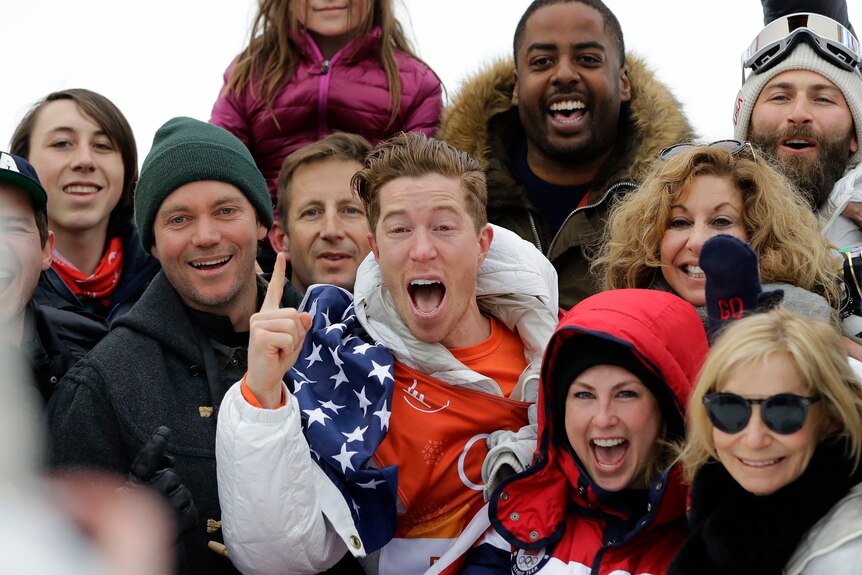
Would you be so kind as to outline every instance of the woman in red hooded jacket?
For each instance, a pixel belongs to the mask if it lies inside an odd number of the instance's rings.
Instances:
[[[685,510],[686,491],[678,465],[673,465],[676,444],[684,439],[684,406],[709,347],[702,324],[693,306],[676,296],[661,291],[628,289],[604,292],[582,301],[565,316],[551,340],[543,360],[541,393],[539,399],[539,442],[532,467],[503,482],[492,494],[489,511],[493,530],[467,556],[462,573],[564,574],[625,574],[663,574],[686,535]]]

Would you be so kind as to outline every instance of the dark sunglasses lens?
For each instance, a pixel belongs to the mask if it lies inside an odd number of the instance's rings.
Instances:
[[[707,407],[708,416],[715,427],[726,433],[738,433],[746,427],[750,417],[750,410],[748,405],[743,398],[734,395],[726,394],[716,394],[711,397]]]
[[[804,425],[807,413],[807,405],[800,397],[788,394],[780,394],[768,398],[761,406],[761,416],[768,427],[775,432],[781,434],[790,434],[799,431]]]
[[[682,152],[696,146],[696,144],[684,143],[682,144],[677,144],[666,148],[661,151],[659,155],[659,159],[666,161],[676,156]]]
[[[739,152],[745,148],[745,143],[737,140],[723,140],[714,142],[709,146],[719,148],[731,154],[735,154]]]

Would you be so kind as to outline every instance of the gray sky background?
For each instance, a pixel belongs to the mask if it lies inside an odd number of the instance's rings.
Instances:
[[[207,120],[221,86],[224,69],[246,43],[257,0],[151,0],[142,3],[125,0],[31,0],[18,3],[12,15],[5,15],[0,43],[4,71],[0,99],[0,149],[7,149],[12,132],[31,104],[53,90],[76,87],[89,88],[112,99],[129,119],[136,136],[141,162],[149,149],[156,129],[172,116],[185,115]],[[763,26],[759,0],[605,0],[621,22],[628,49],[644,56],[684,105],[694,126],[706,141],[732,137],[731,111],[740,82],[739,55]],[[439,74],[451,97],[456,95],[464,79],[491,59],[510,55],[514,27],[530,0],[394,0],[403,23],[420,55]]]

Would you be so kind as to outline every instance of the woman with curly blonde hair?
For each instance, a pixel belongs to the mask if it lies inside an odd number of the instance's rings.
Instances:
[[[746,143],[726,140],[707,145],[681,144],[665,150],[638,190],[629,194],[611,210],[605,245],[593,265],[603,279],[605,289],[630,288],[652,288],[673,291],[700,309],[705,305],[705,277],[698,264],[700,248],[706,239],[720,233],[733,235],[749,243],[759,258],[761,281],[788,284],[824,297],[833,309],[839,306],[840,295],[839,280],[840,260],[820,233],[816,218],[802,197],[785,177]]]

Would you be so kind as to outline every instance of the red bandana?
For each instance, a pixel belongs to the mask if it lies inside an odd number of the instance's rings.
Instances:
[[[87,276],[60,258],[53,258],[52,267],[61,277],[74,294],[80,298],[99,300],[104,307],[109,307],[112,293],[118,282],[122,268],[123,252],[121,237],[117,236],[109,240],[106,250],[93,274]]]

